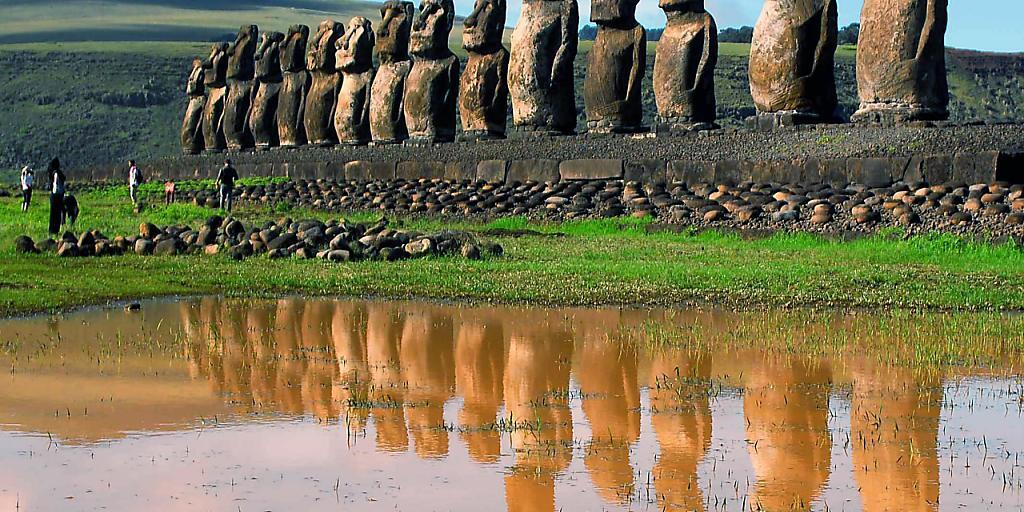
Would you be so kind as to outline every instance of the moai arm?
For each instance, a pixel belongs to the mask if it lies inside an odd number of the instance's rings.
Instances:
[[[646,71],[646,31],[639,23],[634,30],[639,31],[639,36],[633,50],[633,59],[626,95],[624,99],[628,102],[635,94],[638,98],[641,93],[643,75]]]
[[[835,23],[837,23],[838,15],[836,0],[825,0],[822,9],[822,13],[820,22],[818,42],[815,51],[813,65],[811,71],[810,76],[817,76],[818,69],[822,62],[832,62],[834,58],[834,53],[838,40],[838,36],[836,32],[832,31],[830,27]],[[827,54],[832,51],[832,55]]]
[[[706,87],[709,81],[713,80],[713,74],[717,64],[718,56],[718,33],[717,26],[714,20],[711,16],[707,16],[704,27],[704,50],[700,61],[697,68],[693,88],[688,92],[692,93]]]
[[[926,15],[919,42],[915,60],[919,59],[933,51],[944,51],[944,34],[948,21],[948,17],[946,5],[949,0],[927,0],[927,8]],[[940,9],[939,2],[943,4]]]
[[[458,103],[460,80],[460,66],[457,57],[453,57],[455,60],[455,64],[449,67],[449,80],[445,98],[445,105],[450,106],[450,111],[454,113],[457,107]]]
[[[553,62],[550,79],[550,83],[554,85],[571,84],[573,80],[573,68],[578,46],[579,15],[576,0],[563,0],[561,35],[561,41]]]

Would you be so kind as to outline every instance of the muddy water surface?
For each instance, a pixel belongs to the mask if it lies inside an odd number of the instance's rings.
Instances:
[[[0,510],[516,510],[841,510],[845,511],[1024,510],[1024,401],[1018,360],[980,370],[931,365],[923,368],[852,349],[820,356],[795,350],[770,352],[736,342],[737,337],[782,337],[803,340],[891,336],[894,346],[903,330],[876,328],[894,320],[863,314],[786,320],[787,313],[733,313],[712,311],[550,310],[319,300],[240,301],[212,299],[146,303],[141,314],[100,308],[62,316],[0,320]],[[681,348],[663,348],[664,328],[691,333],[692,341]],[[950,318],[899,318],[942,325]]]

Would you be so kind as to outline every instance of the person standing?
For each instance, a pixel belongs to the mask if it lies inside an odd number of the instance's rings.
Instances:
[[[164,183],[165,203],[167,206],[175,202],[176,189],[176,185],[174,181],[169,180]]]
[[[233,189],[235,182],[239,177],[237,171],[232,165],[231,159],[227,159],[224,166],[219,172],[217,177],[216,184],[219,189],[220,208],[228,212],[232,210],[233,194]]]
[[[59,159],[55,158],[50,162],[47,172],[50,180],[51,187],[50,202],[49,233],[52,235],[57,235],[64,221],[64,198],[66,190],[66,177],[62,171]]]
[[[21,172],[20,183],[23,200],[21,207],[23,212],[27,212],[31,202],[32,189],[34,184],[34,173],[29,166],[25,166]]]
[[[128,178],[129,184],[130,197],[134,205],[138,205],[138,190],[142,180],[141,172],[139,170],[134,160],[128,160],[129,168]]]

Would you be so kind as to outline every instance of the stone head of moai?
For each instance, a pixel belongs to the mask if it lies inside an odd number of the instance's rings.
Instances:
[[[186,88],[186,92],[188,96],[196,97],[204,95],[204,89],[205,74],[203,66],[203,60],[198,58],[193,61]]]
[[[202,66],[204,70],[204,84],[209,87],[223,87],[226,83],[228,60],[227,56],[229,45],[225,42],[217,43],[212,46],[210,55],[203,61]]]
[[[243,80],[250,80],[254,77],[255,71],[255,56],[259,35],[259,28],[255,25],[245,25],[240,28],[235,40],[230,46],[229,50],[228,71],[227,76],[230,79]]]
[[[382,21],[377,30],[376,37],[376,43],[379,57],[382,63],[407,60],[409,55],[410,32],[416,12],[413,2],[394,0],[389,0],[382,5],[381,10]]]
[[[351,19],[344,35],[336,41],[336,69],[343,72],[356,73],[361,73],[371,68],[373,64],[373,51],[375,43],[375,35],[370,20],[364,17],[358,16]]]
[[[308,26],[302,25],[292,25],[288,30],[287,34],[279,47],[281,68],[285,72],[296,72],[304,70],[306,65],[305,58],[305,54],[310,31]]]
[[[506,0],[477,0],[473,12],[464,20],[463,44],[465,49],[479,53],[491,53],[501,47],[506,18]]]
[[[280,78],[281,73],[280,52],[280,46],[285,37],[283,33],[277,32],[266,32],[261,35],[255,55],[256,78],[261,79],[269,79]]]
[[[659,0],[659,7],[667,12],[679,12],[700,13],[705,12],[705,4],[704,0]]]
[[[333,20],[325,20],[319,24],[314,40],[308,49],[307,60],[307,67],[309,70],[328,71],[333,72],[335,69],[335,63],[336,45],[337,41],[344,33],[344,25]]]
[[[413,23],[410,42],[410,51],[414,56],[430,59],[445,58],[451,54],[448,45],[449,36],[454,26],[455,14],[455,8],[452,0],[422,0],[416,17]]]
[[[590,20],[595,23],[613,27],[626,28],[630,28],[636,25],[635,10],[640,0],[594,0],[592,3]]]

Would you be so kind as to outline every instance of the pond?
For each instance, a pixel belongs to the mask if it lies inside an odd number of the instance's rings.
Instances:
[[[1021,319],[999,315],[835,313],[796,311],[735,312],[712,310],[550,309],[288,298],[278,300],[196,299],[145,302],[141,312],[96,308],[61,315],[0,320],[0,510],[503,510],[526,511],[583,510],[1021,510],[1024,506],[1024,381],[1020,365]]]

